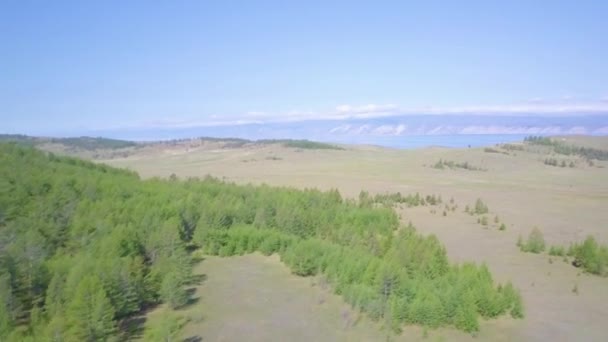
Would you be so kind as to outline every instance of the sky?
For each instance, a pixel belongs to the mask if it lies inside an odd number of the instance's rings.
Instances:
[[[69,134],[93,130],[174,126],[178,127],[240,123],[376,117],[415,114],[441,114],[510,115],[514,114],[551,115],[608,114],[608,1],[367,1],[275,1],[26,1],[0,0],[0,133]]]

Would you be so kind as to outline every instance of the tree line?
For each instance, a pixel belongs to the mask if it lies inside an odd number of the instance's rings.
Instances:
[[[571,145],[547,137],[537,136],[529,136],[524,139],[527,144],[546,146],[552,148],[555,153],[565,155],[577,155],[589,160],[595,159],[598,160],[608,160],[608,151],[594,148]]]

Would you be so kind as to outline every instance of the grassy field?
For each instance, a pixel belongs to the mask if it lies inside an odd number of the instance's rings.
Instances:
[[[326,189],[338,188],[344,196],[356,197],[362,189],[375,193],[389,192],[439,194],[446,203],[452,197],[456,210],[430,212],[428,207],[397,208],[403,222],[411,221],[421,233],[437,235],[445,245],[451,260],[486,262],[499,282],[510,280],[521,290],[527,314],[523,321],[500,320],[482,326],[482,338],[494,340],[570,340],[602,341],[608,339],[605,323],[608,316],[608,279],[586,274],[559,258],[520,252],[515,243],[519,235],[526,237],[535,225],[542,231],[548,244],[568,244],[592,235],[602,243],[608,243],[608,181],[608,162],[595,161],[592,167],[582,158],[549,154],[541,149],[505,150],[500,153],[491,153],[480,149],[455,149],[433,148],[413,150],[395,150],[369,146],[347,147],[343,150],[305,150],[274,145],[247,145],[231,148],[210,144],[165,146],[143,149],[126,157],[104,160],[107,164],[136,170],[144,177],[176,175],[180,177],[201,177],[208,174],[239,183],[262,183]],[[384,338],[379,327],[363,320],[354,329],[343,331],[341,317],[343,306],[329,295],[327,300],[336,304],[315,305],[315,290],[309,280],[291,276],[275,261],[253,256],[232,259],[211,259],[202,263],[200,271],[208,275],[208,279],[201,287],[201,304],[209,316],[200,324],[189,324],[185,332],[202,336],[204,340],[239,340],[239,335],[223,335],[230,324],[242,324],[244,330],[239,332],[250,339],[269,340],[279,334],[308,337],[296,321],[310,322],[309,330],[317,330],[316,341],[327,335],[327,340],[378,340]],[[264,304],[252,304],[255,309],[241,311],[237,308],[253,298],[264,297],[263,288],[273,289],[269,279],[294,282],[295,292],[272,291],[278,298],[270,307],[293,303],[293,307],[287,306],[283,315],[263,310]],[[479,197],[489,206],[488,227],[478,224],[477,217],[463,212],[466,205],[472,206]],[[436,169],[432,167],[439,159],[474,165],[486,171],[460,169]],[[601,148],[607,145],[607,139],[574,137],[571,142]],[[450,340],[471,338],[454,331],[432,331],[430,336]],[[548,157],[571,161],[575,167],[555,167],[542,163]],[[284,318],[290,322],[285,331],[276,330],[275,319]],[[401,338],[423,335],[417,328],[406,328]],[[506,231],[497,230],[500,223],[505,223]],[[213,299],[205,299],[205,293],[214,293]],[[327,317],[315,323],[315,317]],[[499,219],[499,224],[493,223],[496,215]]]
[[[448,329],[438,329],[425,332],[419,327],[407,327],[404,333],[397,337],[382,327],[382,322],[373,322],[343,302],[341,298],[331,293],[331,289],[318,278],[305,278],[293,276],[276,255],[268,258],[258,253],[228,258],[209,257],[196,267],[197,273],[206,275],[205,281],[197,287],[195,292],[196,304],[179,311],[184,317],[194,317],[181,333],[184,339],[208,341],[308,341],[386,341],[446,340],[466,341],[472,338],[465,333]],[[522,323],[509,319],[503,318],[497,321],[483,323],[481,332],[477,337],[496,341],[508,341],[517,325]]]

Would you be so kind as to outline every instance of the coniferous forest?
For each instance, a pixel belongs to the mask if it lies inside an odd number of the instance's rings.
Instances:
[[[506,314],[519,318],[524,316],[520,293],[510,284],[495,284],[487,267],[468,263],[456,265],[448,261],[445,249],[434,236],[422,236],[411,226],[401,226],[394,211],[383,203],[343,199],[338,191],[297,190],[277,187],[228,184],[213,178],[180,180],[140,180],[136,173],[68,157],[62,157],[10,143],[1,143],[0,148],[0,341],[99,341],[124,339],[123,322],[146,308],[162,303],[177,309],[188,301],[186,287],[193,281],[191,252],[200,248],[206,254],[229,256],[258,251],[267,255],[278,253],[285,264],[298,276],[322,276],[337,294],[373,319],[381,320],[397,332],[404,324],[416,324],[428,327],[451,326],[469,332],[478,331],[480,318],[492,318]]]

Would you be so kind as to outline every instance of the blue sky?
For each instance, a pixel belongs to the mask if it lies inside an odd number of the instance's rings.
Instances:
[[[608,1],[477,1],[371,2],[322,2],[260,1],[6,1],[0,3],[0,133],[54,134],[101,129],[171,125],[182,126],[216,123],[255,122],[391,115],[453,113],[493,114],[516,113],[575,115],[581,112],[608,113]]]

